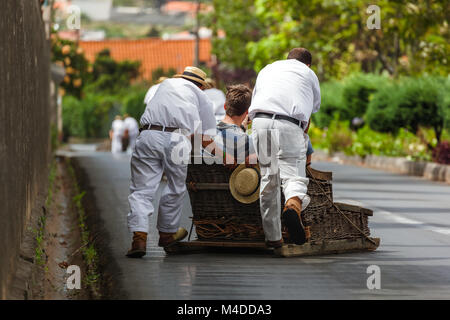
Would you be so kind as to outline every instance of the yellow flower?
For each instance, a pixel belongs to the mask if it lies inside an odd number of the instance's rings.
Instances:
[[[68,82],[69,84],[71,80],[69,76],[65,76],[64,78],[64,82],[68,84]]]
[[[73,82],[74,87],[78,88],[79,87],[82,85],[82,79],[75,79]]]
[[[60,87],[59,90],[59,94],[62,96],[64,96],[66,92],[65,91],[64,89]]]
[[[62,54],[64,55],[68,55],[70,53],[71,49],[70,45],[66,45],[62,47]]]
[[[84,50],[80,47],[78,47],[76,51],[76,53],[80,55],[83,54]]]
[[[67,67],[66,69],[66,73],[69,74],[73,74],[75,70],[71,67]]]
[[[68,57],[67,56],[64,60],[64,61],[67,66],[71,64],[71,59]]]
[[[93,67],[90,65],[87,70],[90,74],[91,73],[93,72]]]

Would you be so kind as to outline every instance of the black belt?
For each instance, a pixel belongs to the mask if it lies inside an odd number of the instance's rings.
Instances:
[[[282,115],[275,115],[270,113],[258,112],[257,112],[254,117],[255,118],[263,118],[280,120],[284,120],[289,121],[297,125],[298,126],[300,126],[300,121],[294,118],[288,116]]]
[[[145,130],[151,130],[167,132],[173,132],[177,130],[179,130],[179,128],[170,127],[166,127],[158,125],[147,125],[149,124],[145,125],[139,129],[139,132],[141,132]]]

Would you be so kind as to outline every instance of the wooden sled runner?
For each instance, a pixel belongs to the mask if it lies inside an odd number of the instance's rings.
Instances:
[[[165,249],[169,254],[195,252],[221,248],[237,248],[272,251],[276,256],[287,257],[342,253],[361,251],[373,251],[377,249],[380,242],[380,238],[371,238],[368,223],[368,218],[374,214],[371,210],[357,206],[333,202],[332,185],[332,172],[324,172],[308,167],[307,174],[310,179],[308,191],[311,201],[307,208],[302,212],[303,223],[309,231],[310,236],[307,243],[303,245],[290,244],[287,232],[283,230],[283,237],[286,244],[281,248],[275,250],[266,248],[260,213],[259,201],[248,204],[241,203],[232,197],[229,187],[229,180],[232,172],[219,164],[208,164],[213,160],[194,158],[188,168],[187,185],[193,212],[192,223],[196,231],[197,239],[192,241],[185,241]],[[280,201],[283,209],[284,200],[282,195]],[[191,238],[192,228],[189,238]]]

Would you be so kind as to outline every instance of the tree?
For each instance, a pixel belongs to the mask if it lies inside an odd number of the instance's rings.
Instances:
[[[448,103],[448,79],[433,77],[422,77],[420,78],[408,78],[384,87],[377,92],[370,101],[366,116],[369,126],[374,130],[382,132],[390,132],[395,133],[401,128],[406,128],[412,132],[417,133],[420,127],[428,127],[433,128],[438,143],[439,142],[446,123],[450,107]],[[430,150],[433,146],[429,143],[428,144]]]
[[[61,85],[64,94],[74,95],[80,99],[83,88],[89,76],[88,73],[88,68],[89,64],[84,55],[82,48],[72,41],[60,39],[54,34],[51,39],[52,49],[52,61],[58,65],[65,68],[65,72],[66,74]]]
[[[253,66],[257,72],[267,64],[280,59],[284,59],[291,48],[300,46],[310,49],[313,54],[313,67],[321,79],[334,77],[339,79],[355,71],[372,72],[381,72],[385,71],[391,75],[408,74],[415,75],[425,72],[446,75],[450,70],[448,58],[450,45],[447,40],[450,36],[446,14],[449,10],[449,2],[433,0],[419,0],[414,3],[404,0],[392,1],[384,0],[374,1],[381,9],[381,29],[370,30],[367,26],[369,15],[366,11],[368,6],[367,1],[357,0],[337,0],[333,1],[313,0],[257,0],[253,1],[221,0],[213,0],[215,11],[212,22],[216,29],[224,30],[226,35],[224,39],[215,38],[213,42],[214,50],[220,60],[229,64],[233,67]]]
[[[92,82],[96,89],[107,92],[114,93],[130,86],[132,80],[137,79],[140,74],[139,70],[140,66],[140,61],[130,61],[126,60],[118,62],[112,59],[109,49],[105,49],[100,52],[97,55],[93,65],[93,75]]]

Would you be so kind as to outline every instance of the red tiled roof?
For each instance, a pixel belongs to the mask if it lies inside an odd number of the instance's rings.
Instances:
[[[80,41],[79,44],[85,52],[86,58],[91,62],[93,62],[97,53],[106,48],[110,50],[112,58],[119,61],[128,60],[136,60],[141,61],[141,73],[143,78],[151,80],[151,71],[161,66],[165,71],[172,67],[178,72],[182,72],[186,66],[193,65],[194,59],[194,40],[163,40],[159,38],[147,38],[149,39],[131,40],[116,40],[94,41]],[[211,44],[210,39],[201,39],[199,47],[199,58],[200,62],[210,63],[211,59]]]
[[[174,12],[195,13],[197,8],[197,3],[192,1],[169,1],[162,7],[162,11],[166,13]],[[200,10],[203,12],[208,12],[212,10],[212,6],[211,5],[203,4],[204,3],[200,4]]]

